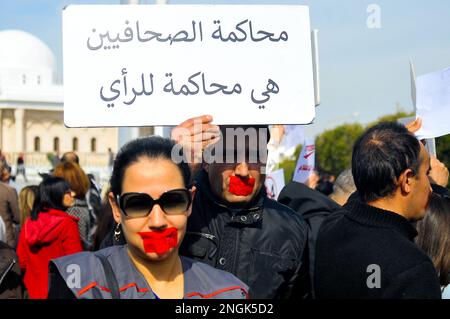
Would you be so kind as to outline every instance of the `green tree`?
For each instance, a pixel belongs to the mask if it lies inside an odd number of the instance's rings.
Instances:
[[[385,115],[370,123],[365,127],[360,124],[344,124],[330,130],[325,131],[316,138],[316,166],[320,169],[328,171],[337,176],[343,170],[351,166],[351,158],[353,145],[357,138],[363,133],[365,129],[380,122],[389,121],[396,121],[400,118],[413,116],[415,113],[408,113],[400,110],[394,114]],[[436,146],[438,159],[444,163],[450,169],[450,134],[436,139]],[[283,168],[286,182],[291,181],[298,157],[302,147],[301,144],[296,150],[295,154],[291,158],[287,158],[280,162],[277,168]]]
[[[435,139],[437,140],[436,141],[436,150],[438,158],[441,162],[445,163],[447,167],[450,167],[450,135],[446,135]]]
[[[435,139],[436,143],[436,151],[438,159],[442,162],[450,169],[450,135],[446,135]],[[399,118],[404,117],[409,117],[414,116],[414,113],[397,112],[396,114],[386,115],[380,118],[375,122],[371,124],[375,124],[382,121],[395,121]]]
[[[450,168],[450,135],[446,135],[435,139],[436,141],[436,148],[437,158],[446,165],[449,170]],[[449,188],[450,182],[449,180],[449,185],[448,183],[447,188]]]
[[[360,124],[344,124],[330,130],[324,132],[317,137],[316,142],[316,162],[319,169],[325,170],[337,176],[341,171],[351,166],[351,158],[353,145],[357,138],[363,133],[365,129],[381,122],[390,121],[396,121],[400,118],[412,116],[415,114],[409,113],[400,110],[394,114],[385,115],[370,123],[365,128]]]
[[[409,113],[407,113],[403,111],[398,111],[397,113],[393,114],[385,115],[379,118],[375,121],[367,125],[367,128],[377,124],[381,122],[389,122],[396,121],[400,118],[409,117],[415,116],[413,112]]]
[[[284,170],[284,174],[285,182],[286,184],[291,181],[292,181],[294,171],[296,166],[297,160],[302,148],[302,145],[298,145],[292,157],[284,158],[278,165],[276,169],[282,169]]]
[[[328,130],[319,135],[316,139],[316,162],[319,169],[327,171],[337,176],[343,170],[351,166],[351,158],[353,145],[357,138],[363,133],[364,129],[362,125],[357,123],[353,124],[343,124],[331,130]]]

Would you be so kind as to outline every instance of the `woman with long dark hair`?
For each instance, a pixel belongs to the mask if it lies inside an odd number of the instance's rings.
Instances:
[[[132,141],[122,147],[115,160],[110,183],[111,187],[108,197],[114,219],[117,224],[115,235],[122,233],[126,239],[126,245],[117,245],[94,252],[85,252],[53,260],[50,265],[50,285],[49,298],[105,298],[148,299],[171,298],[247,298],[247,286],[231,274],[194,260],[180,256],[178,252],[186,231],[187,220],[192,210],[192,201],[196,191],[195,186],[189,187],[190,171],[186,160],[176,161],[171,157],[175,144],[170,140],[154,136]],[[82,269],[78,287],[68,284],[70,274],[65,270],[74,263]]]
[[[42,182],[39,186],[30,216],[26,220],[20,233],[19,241],[17,251],[20,266],[24,275],[24,282],[29,294],[30,298],[35,298],[42,299],[47,298],[48,290],[48,265],[50,260],[59,257],[82,251],[80,238],[77,225],[78,219],[67,214],[66,211],[74,202],[74,195],[69,185],[64,179],[57,177],[49,177]]]
[[[421,247],[429,256],[432,260],[437,272],[442,289],[442,295],[443,299],[450,299],[450,198],[445,194],[433,193],[429,201],[425,218],[417,223],[417,227],[418,235],[416,241],[417,245]]]

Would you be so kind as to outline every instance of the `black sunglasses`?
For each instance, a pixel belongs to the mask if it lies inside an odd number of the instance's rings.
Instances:
[[[174,189],[165,192],[156,200],[146,193],[138,193],[134,192],[130,193],[125,193],[121,195],[117,195],[117,201],[121,210],[126,216],[134,218],[148,216],[152,210],[154,205],[158,204],[166,215],[176,215],[181,214],[188,210],[188,209],[191,204],[191,194],[189,190],[185,189]]]

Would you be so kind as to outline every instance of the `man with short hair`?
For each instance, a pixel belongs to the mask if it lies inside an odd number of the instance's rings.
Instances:
[[[438,279],[432,262],[428,256],[414,244],[414,238],[417,234],[412,222],[423,219],[432,189],[429,182],[430,158],[423,145],[402,125],[395,123],[381,123],[367,130],[354,144],[352,159],[352,173],[359,197],[350,200],[344,207],[348,211],[333,214],[325,219],[318,234],[314,280],[316,297],[321,298],[434,298],[439,299],[441,295]]]
[[[307,264],[304,260],[306,254],[307,227],[302,218],[289,208],[267,197],[264,186],[265,174],[264,167],[267,154],[268,128],[261,126],[229,127],[223,126],[221,137],[214,143],[205,143],[210,137],[196,139],[198,143],[209,144],[203,152],[205,162],[195,180],[197,191],[193,204],[192,213],[188,221],[187,231],[180,250],[181,254],[206,263],[212,266],[232,273],[249,285],[251,298],[300,298],[305,296],[310,290],[307,272]],[[200,130],[191,129],[193,135]]]

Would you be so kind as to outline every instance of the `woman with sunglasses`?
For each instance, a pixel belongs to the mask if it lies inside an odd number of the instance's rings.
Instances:
[[[231,274],[178,255],[178,250],[185,233],[187,221],[192,209],[192,200],[195,195],[195,187],[188,188],[190,173],[187,161],[173,161],[172,157],[175,144],[170,140],[154,136],[131,141],[119,151],[115,160],[110,185],[109,201],[111,205],[113,216],[117,224],[116,236],[123,232],[127,245],[109,247],[94,253],[86,252],[54,260],[50,266],[50,287],[49,298],[121,298],[125,299],[196,298],[246,298],[248,287]],[[175,155],[179,159],[179,153]]]
[[[64,179],[57,177],[49,177],[39,185],[30,215],[26,220],[21,230],[17,250],[20,267],[24,275],[24,283],[28,291],[30,298],[47,299],[48,287],[48,265],[51,259],[82,251],[81,240],[78,231],[77,223],[78,219],[67,214],[65,210],[74,204],[74,194],[71,190],[69,184]]]

